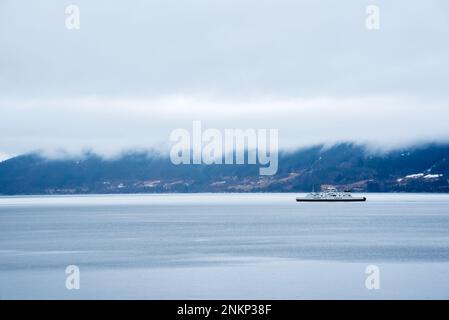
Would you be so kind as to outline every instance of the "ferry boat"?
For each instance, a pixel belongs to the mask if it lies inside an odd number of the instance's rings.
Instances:
[[[332,187],[328,187],[322,192],[313,192],[309,194],[305,197],[297,197],[296,200],[298,202],[362,202],[366,201],[366,197],[356,197],[352,196],[349,192],[339,192],[336,188]]]

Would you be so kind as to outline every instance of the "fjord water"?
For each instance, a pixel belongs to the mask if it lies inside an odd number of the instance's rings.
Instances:
[[[449,298],[449,195],[433,194],[369,194],[367,203],[295,203],[296,194],[165,194],[156,195],[29,196],[0,197],[0,298],[75,299],[117,299],[121,298],[164,299],[342,299],[348,298],[367,299]],[[80,290],[68,290],[65,285],[67,265],[77,265],[80,270]],[[368,265],[379,266],[380,290],[368,290],[364,283],[368,276],[365,272]]]

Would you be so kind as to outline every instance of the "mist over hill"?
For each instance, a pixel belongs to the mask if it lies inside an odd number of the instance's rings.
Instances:
[[[38,154],[28,154],[15,157],[0,163],[0,194],[7,195],[34,194],[148,193],[179,192],[306,192],[325,184],[335,185],[340,189],[368,192],[449,192],[449,144],[428,144],[382,153],[373,153],[363,146],[344,143],[325,148],[322,144],[289,152],[281,152],[279,156],[279,168],[277,174],[272,176],[259,176],[259,165],[173,165],[168,157],[155,154],[140,152],[125,153],[115,159],[105,159],[93,153],[86,153],[81,157],[66,159],[50,159]]]

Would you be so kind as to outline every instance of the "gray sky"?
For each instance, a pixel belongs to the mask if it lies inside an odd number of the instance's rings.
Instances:
[[[50,152],[65,150],[71,153],[90,148],[105,154],[112,154],[124,149],[166,146],[171,130],[181,127],[190,129],[192,120],[202,120],[204,128],[278,128],[281,148],[290,148],[322,142],[349,140],[389,147],[425,141],[449,141],[449,4],[448,0],[410,1],[324,1],[248,0],[74,1],[46,0],[38,1],[0,0],[0,159],[32,150],[41,149]],[[65,29],[65,6],[76,3],[80,9],[81,30]],[[365,29],[366,7],[371,4],[380,7],[380,30],[372,31]]]

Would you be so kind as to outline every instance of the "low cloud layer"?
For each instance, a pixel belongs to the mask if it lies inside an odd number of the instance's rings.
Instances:
[[[113,155],[123,150],[156,148],[164,151],[169,145],[169,136],[171,131],[178,128],[184,128],[191,131],[193,120],[201,120],[203,129],[214,128],[222,130],[229,128],[279,129],[279,143],[281,148],[288,149],[319,143],[331,143],[343,141],[353,141],[383,148],[392,148],[418,142],[449,141],[449,129],[447,125],[449,117],[449,109],[444,101],[433,101],[427,105],[425,101],[410,100],[406,98],[386,97],[285,99],[269,97],[243,100],[230,100],[204,97],[171,96],[157,99],[121,99],[85,98],[73,100],[54,100],[0,101],[2,134],[0,141],[5,154],[16,154],[34,150],[41,150],[56,153],[64,151],[72,154],[91,149],[105,155]]]

